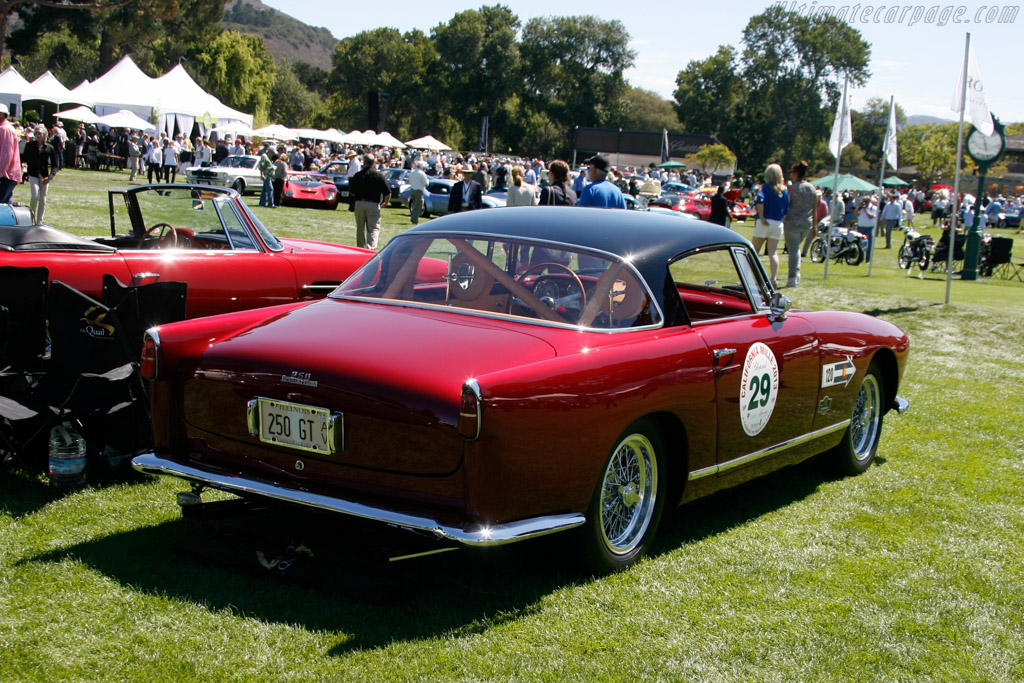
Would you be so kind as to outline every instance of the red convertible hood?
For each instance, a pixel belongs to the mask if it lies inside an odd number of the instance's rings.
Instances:
[[[331,463],[413,474],[448,474],[461,463],[463,441],[455,431],[463,382],[493,371],[554,357],[553,346],[531,334],[529,326],[475,318],[461,314],[388,305],[327,299],[289,311],[207,348],[198,367],[185,382],[186,422],[204,431],[255,445],[244,420],[246,403],[257,395],[327,408],[345,414],[345,449],[329,458]]]

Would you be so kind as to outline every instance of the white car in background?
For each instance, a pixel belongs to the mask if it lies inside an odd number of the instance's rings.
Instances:
[[[231,155],[226,157],[216,166],[201,167],[197,166],[186,168],[186,183],[213,185],[232,188],[241,193],[248,192],[252,193],[259,192],[262,186],[262,179],[257,167],[259,157],[252,155]]]

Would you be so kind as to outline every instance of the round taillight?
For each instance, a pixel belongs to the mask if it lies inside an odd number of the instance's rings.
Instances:
[[[159,337],[156,328],[152,328],[144,333],[143,344],[140,359],[140,373],[142,377],[148,380],[155,380],[158,378],[159,364]]]

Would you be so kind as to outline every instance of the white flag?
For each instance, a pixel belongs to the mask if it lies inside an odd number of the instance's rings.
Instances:
[[[967,63],[968,67],[966,83],[967,87],[965,118],[986,135],[992,135],[994,131],[994,126],[989,108],[987,104],[983,84],[973,48],[971,45],[968,49],[968,56]],[[963,67],[961,67],[954,94],[951,108],[953,112],[960,113],[963,96],[964,76]]]
[[[894,169],[898,168],[897,157],[897,124],[894,99],[891,104],[889,120],[884,145],[884,150],[886,159],[889,165]]]
[[[848,80],[844,84],[843,95],[841,101],[833,126],[829,142],[829,148],[834,157],[839,157],[843,148],[853,142],[851,119],[847,94]]]

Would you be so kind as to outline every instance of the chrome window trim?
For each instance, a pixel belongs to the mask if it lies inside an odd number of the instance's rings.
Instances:
[[[425,231],[410,235],[398,235],[389,245],[400,239],[411,239],[423,236],[443,237],[448,236],[456,236],[461,238],[480,239],[497,242],[508,240],[559,247],[575,251],[583,251],[605,257],[615,263],[621,263],[630,271],[646,292],[652,308],[657,314],[658,321],[649,325],[636,327],[609,329],[604,328],[584,327],[575,324],[541,320],[442,305],[401,300],[359,296],[334,292],[328,295],[330,299],[357,301],[431,310],[442,310],[475,317],[519,322],[546,327],[601,333],[621,333],[664,328],[666,319],[658,300],[653,294],[647,281],[630,261],[617,254],[601,250],[563,242],[499,234],[483,234],[472,232],[446,231]]]
[[[723,473],[733,469],[779,453],[835,432],[844,429],[850,424],[851,420],[847,419],[834,424],[802,435],[758,451],[753,452],[725,462],[689,472],[688,480],[693,481],[708,476]]]

